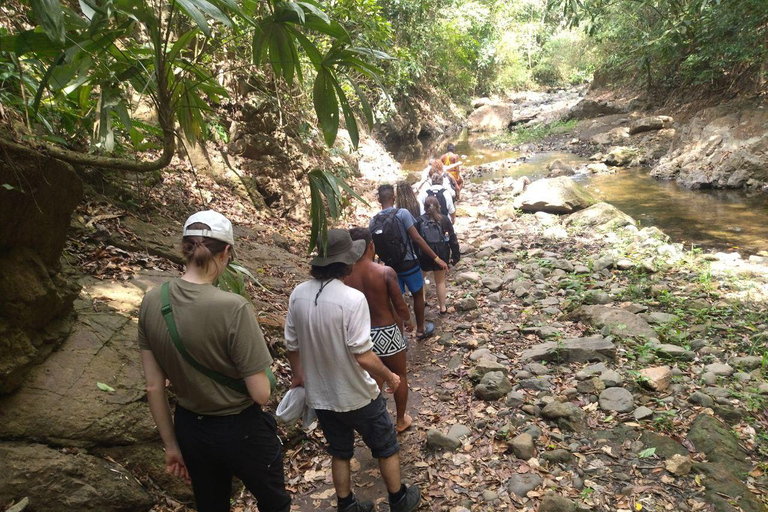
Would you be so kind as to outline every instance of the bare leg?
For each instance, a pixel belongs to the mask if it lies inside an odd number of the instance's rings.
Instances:
[[[399,455],[397,453],[389,457],[378,459],[381,474],[385,482],[388,492],[393,494],[401,490],[400,464]]]
[[[436,285],[438,303],[440,312],[444,312],[446,309],[446,298],[447,294],[446,285],[446,271],[442,270],[436,270],[433,272]]]
[[[412,418],[406,412],[409,389],[408,389],[406,365],[406,350],[402,351],[391,356],[381,357],[383,364],[400,377],[400,384],[394,393],[394,397],[396,408],[396,428],[397,432],[402,432],[409,428],[412,423]]]
[[[338,500],[348,497],[351,493],[351,478],[350,461],[348,460],[332,457],[332,479]]]
[[[414,313],[416,318],[417,330],[417,336],[424,333],[425,302],[424,293],[425,291],[423,286],[422,289],[417,292],[413,293]]]

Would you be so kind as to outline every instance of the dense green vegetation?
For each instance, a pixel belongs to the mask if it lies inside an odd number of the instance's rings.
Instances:
[[[768,9],[764,0],[554,0],[550,6],[561,10],[572,26],[582,26],[601,50],[603,74],[619,81],[643,84],[650,90],[667,90],[677,87],[706,86],[709,93],[750,91],[764,87],[768,69]]]

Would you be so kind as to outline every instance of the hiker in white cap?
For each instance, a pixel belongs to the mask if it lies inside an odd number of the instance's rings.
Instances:
[[[146,380],[149,407],[165,447],[167,472],[191,481],[198,512],[229,512],[232,477],[237,476],[256,498],[260,512],[289,512],[291,501],[284,484],[282,447],[277,435],[275,419],[261,408],[270,398],[269,368],[272,361],[252,307],[246,299],[236,294],[223,291],[213,285],[231,260],[234,248],[232,224],[221,214],[210,210],[194,213],[184,224],[181,250],[186,262],[184,275],[149,291],[143,300],[139,315],[139,343]],[[166,393],[165,380],[170,380],[178,402],[173,420]]]
[[[358,501],[352,491],[350,464],[354,451],[354,432],[358,432],[379,463],[381,473],[389,494],[389,503],[391,512],[412,512],[420,502],[420,492],[417,486],[405,486],[400,479],[399,445],[392,420],[375,379],[388,385],[390,393],[399,387],[400,378],[387,368],[373,351],[369,308],[364,294],[342,282],[367,248],[364,240],[352,241],[348,230],[332,229],[328,231],[325,251],[318,242],[319,255],[310,261],[312,279],[297,286],[291,294],[285,328],[286,345],[293,377],[292,386],[304,385],[307,405],[314,408],[328,445],[327,451],[332,457],[332,476],[337,498],[338,512],[369,512],[375,508],[372,500]]]

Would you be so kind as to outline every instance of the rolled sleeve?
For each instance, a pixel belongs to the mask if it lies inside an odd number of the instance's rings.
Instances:
[[[298,342],[298,337],[295,326],[293,317],[294,303],[293,296],[291,296],[285,322],[284,335],[286,342],[286,349],[290,351],[296,351],[299,349]]]
[[[347,310],[348,315],[348,319],[346,327],[347,339],[347,345],[350,352],[354,354],[361,354],[373,349],[373,344],[371,339],[370,316],[369,308],[366,300],[363,296],[362,299],[354,306]]]

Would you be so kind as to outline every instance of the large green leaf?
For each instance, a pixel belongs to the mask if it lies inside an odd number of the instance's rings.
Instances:
[[[211,36],[210,28],[205,16],[195,4],[192,0],[174,0],[177,5],[190,17],[205,35],[209,37]]]
[[[64,14],[60,0],[30,0],[35,18],[45,31],[46,35],[54,42],[60,44],[64,44],[65,40]]]
[[[313,88],[313,101],[317,117],[327,145],[331,146],[335,140],[338,131],[339,123],[339,107],[337,99],[335,86],[336,80],[330,70],[323,68],[317,74]]]
[[[340,84],[336,83],[334,84],[338,95],[338,100],[344,114],[345,121],[345,125],[349,134],[353,147],[357,149],[359,142],[359,135],[357,121],[344,91]]]

